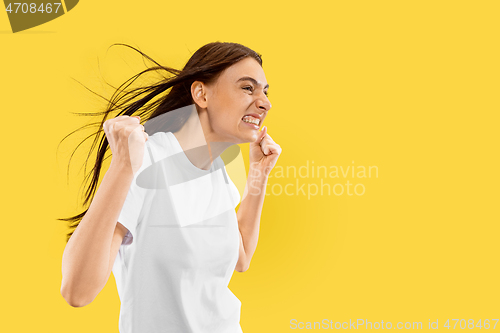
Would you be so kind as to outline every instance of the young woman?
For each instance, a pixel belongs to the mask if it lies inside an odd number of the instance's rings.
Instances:
[[[240,44],[216,42],[207,44],[195,52],[181,71],[162,66],[141,52],[132,47],[157,65],[138,74],[136,78],[149,71],[169,71],[173,76],[148,87],[143,87],[124,93],[123,97],[111,101],[101,120],[92,149],[100,142],[91,182],[84,204],[91,202],[89,208],[79,215],[61,220],[73,222],[63,256],[61,293],[70,306],[79,307],[89,304],[103,288],[113,270],[121,303],[119,327],[121,333],[191,332],[216,333],[242,332],[239,324],[241,303],[227,287],[234,270],[243,272],[247,270],[257,245],[260,220],[268,176],[282,150],[269,135],[265,126],[259,131],[271,107],[267,94],[268,86],[262,67],[262,59],[258,53]],[[250,143],[250,167],[241,203],[238,189],[226,172],[224,162],[229,162],[239,151],[236,144]],[[109,144],[112,154],[111,163],[96,192],[101,166]],[[116,117],[111,117],[111,111],[120,110]]]

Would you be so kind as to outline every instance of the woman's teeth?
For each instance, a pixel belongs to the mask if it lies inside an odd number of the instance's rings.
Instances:
[[[254,125],[259,125],[260,121],[260,120],[251,116],[246,116],[242,118],[243,121],[249,123],[256,124]]]

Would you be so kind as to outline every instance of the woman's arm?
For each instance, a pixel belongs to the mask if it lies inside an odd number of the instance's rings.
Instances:
[[[112,162],[104,177],[88,210],[66,245],[63,255],[62,264],[62,273],[61,294],[70,306],[79,307],[87,305],[95,298],[105,285],[109,277],[110,267],[115,258],[110,257],[118,253],[116,244],[124,235],[124,228],[117,228],[117,219],[124,203],[133,178],[132,169],[116,164]],[[120,237],[116,238],[117,231]]]
[[[265,194],[268,176],[258,168],[250,166],[250,169],[242,201],[238,210],[237,215],[238,224],[241,237],[240,238],[239,258],[235,270],[242,273],[248,269],[252,257],[256,249],[258,241],[260,224],[260,220]]]
[[[236,271],[243,272],[248,269],[258,241],[261,213],[263,205],[268,178],[271,170],[275,165],[282,150],[280,146],[267,134],[267,126],[264,126],[255,142],[250,143],[250,167],[247,181],[242,201],[237,213],[238,224],[240,232],[240,241],[239,258],[235,268]]]
[[[68,303],[76,308],[92,302],[105,285],[109,277],[117,253],[127,229],[117,223],[118,218],[125,202],[135,174],[142,164],[144,155],[144,146],[149,136],[144,132],[144,126],[139,123],[139,117],[119,116],[115,118],[106,120],[103,127],[112,152],[112,159],[109,167],[88,209],[67,243],[62,257],[62,271],[61,294]]]

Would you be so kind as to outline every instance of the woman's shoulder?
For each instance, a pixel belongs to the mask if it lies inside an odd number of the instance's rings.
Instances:
[[[167,137],[168,136],[166,132],[157,132],[149,136],[148,139],[146,142],[153,145],[164,145],[168,142]]]

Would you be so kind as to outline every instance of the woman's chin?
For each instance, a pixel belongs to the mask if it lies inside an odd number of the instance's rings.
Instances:
[[[252,132],[248,135],[249,141],[250,142],[254,142],[258,137],[260,132],[258,128],[257,130],[256,130],[250,131]]]
[[[243,142],[240,143],[245,143],[254,142],[258,137],[260,128],[252,128],[245,126],[244,127],[244,128],[240,130],[240,137]]]

